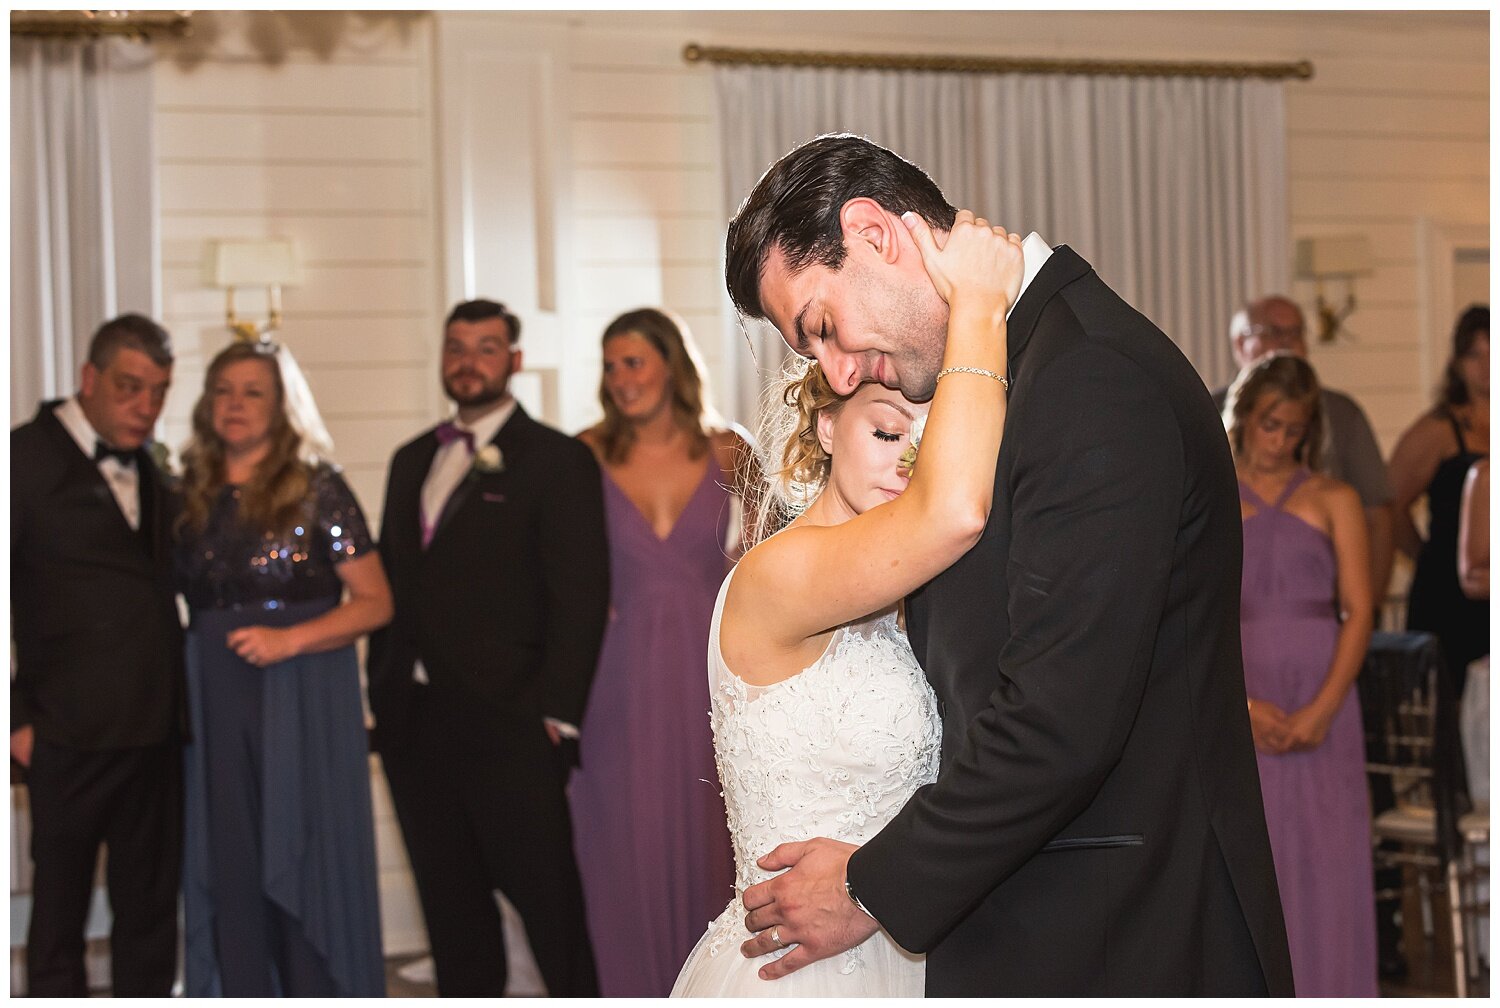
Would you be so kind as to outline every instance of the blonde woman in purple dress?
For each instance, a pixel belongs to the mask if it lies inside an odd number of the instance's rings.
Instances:
[[[596,454],[603,473],[611,572],[611,614],[579,741],[581,765],[570,785],[575,842],[603,996],[665,996],[698,935],[734,892],[732,852],[714,765],[703,662],[717,589],[739,547],[740,479],[750,456],[745,439],[717,423],[705,400],[702,367],[685,324],[664,310],[645,308],[622,314],[605,329],[600,399],[606,419],[579,436]]]
[[[1367,649],[1374,616],[1361,500],[1351,486],[1316,472],[1320,445],[1319,387],[1311,366],[1294,356],[1267,357],[1244,371],[1230,391],[1225,413],[1239,480],[1244,538],[1241,625],[1246,685],[1266,816],[1290,948],[1296,994],[1317,997],[1372,997],[1378,995],[1370,827],[1361,716],[1354,684]]]

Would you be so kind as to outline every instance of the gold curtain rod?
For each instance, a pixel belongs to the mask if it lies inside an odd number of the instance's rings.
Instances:
[[[1060,74],[1112,76],[1170,76],[1284,79],[1310,79],[1314,72],[1311,62],[1275,63],[1240,63],[1058,59],[935,55],[870,54],[716,47],[689,43],[682,52],[688,63],[707,62],[718,65],[743,65],[946,72]]]
[[[10,11],[11,37],[24,36],[89,38],[110,35],[148,39],[154,34],[167,34],[180,37],[190,34],[192,11],[117,11],[73,10],[69,11]]]

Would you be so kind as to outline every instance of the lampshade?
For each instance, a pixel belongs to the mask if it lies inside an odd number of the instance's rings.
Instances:
[[[213,240],[208,243],[204,260],[204,281],[206,285],[219,288],[280,286],[295,285],[300,279],[294,245],[290,239],[273,238],[254,240]]]
[[[1374,258],[1369,240],[1364,236],[1331,236],[1299,239],[1296,246],[1295,270],[1298,277],[1308,279],[1343,276],[1370,275],[1374,269]]]

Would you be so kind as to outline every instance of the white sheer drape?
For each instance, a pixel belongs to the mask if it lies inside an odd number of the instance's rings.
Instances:
[[[972,209],[1011,229],[1039,232],[1050,244],[1068,244],[1092,264],[1104,280],[1176,341],[1211,386],[1227,382],[1234,372],[1226,330],[1230,316],[1245,298],[1288,287],[1289,276],[1283,85],[1262,80],[930,73],[723,66],[715,70],[728,218],[771,162],[806,139],[831,131],[860,133],[922,166],[956,206]],[[757,373],[741,374],[737,383],[739,416],[752,416],[762,383],[781,365],[783,347],[773,330],[747,325]]]
[[[118,39],[92,40],[11,38],[11,188],[10,383],[12,425],[32,415],[39,400],[73,393],[92,332],[106,319],[130,310],[157,316],[158,265],[154,140],[154,98],[149,45]]]

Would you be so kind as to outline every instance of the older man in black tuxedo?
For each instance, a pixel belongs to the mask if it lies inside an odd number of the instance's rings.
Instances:
[[[1181,353],[1158,329],[1111,291],[1076,253],[1031,235],[1024,244],[1024,287],[1008,319],[1009,403],[993,511],[977,546],[908,601],[911,641],[941,704],[944,734],[940,776],[862,849],[824,839],[781,846],[761,860],[762,868],[791,870],[745,891],[750,956],[798,946],[760,971],[770,979],[860,942],[880,925],[908,950],[927,952],[927,993],[934,996],[1291,994],[1291,972],[1248,720],[1239,638],[1240,520],[1232,461],[1207,390]],[[914,211],[943,239],[957,212],[920,168],[859,137],[829,135],[800,146],[767,171],[731,224],[726,245],[729,292],[744,315],[769,319],[797,352],[817,358],[837,392],[873,379],[920,401],[933,395],[948,317],[900,215]]]
[[[143,315],[125,315],[106,323],[94,334],[76,397],[42,404],[36,418],[11,432],[11,590],[16,667],[11,692],[11,757],[25,769],[32,818],[33,906],[27,941],[28,994],[87,996],[83,938],[100,844],[108,849],[107,876],[113,923],[111,938],[112,985],[115,996],[169,996],[175,978],[181,842],[181,747],[184,705],[182,632],[173,599],[170,544],[176,508],[171,490],[145,447],[164,403],[173,364],[168,333]]]
[[[500,304],[481,300],[457,305],[445,324],[441,363],[444,390],[457,407],[456,416],[400,448],[392,458],[379,543],[396,599],[393,623],[371,640],[370,693],[376,736],[419,890],[441,995],[501,996],[507,979],[501,917],[492,893],[498,888],[516,905],[550,996],[598,994],[564,789],[608,610],[608,559],[599,469],[585,445],[532,419],[508,392],[508,380],[521,367],[520,321]]]

